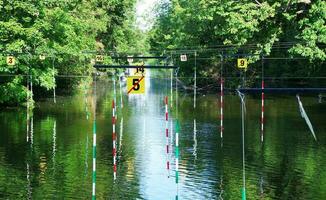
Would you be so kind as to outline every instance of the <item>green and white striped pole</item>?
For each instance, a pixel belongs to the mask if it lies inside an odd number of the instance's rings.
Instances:
[[[93,164],[92,181],[92,200],[95,200],[96,198],[96,77],[94,77],[94,98],[93,96],[94,102],[94,109],[93,126]]]
[[[176,128],[175,145],[175,178],[177,190],[176,197],[175,199],[178,200],[178,191],[179,175],[179,131],[180,129],[178,119],[176,122]]]

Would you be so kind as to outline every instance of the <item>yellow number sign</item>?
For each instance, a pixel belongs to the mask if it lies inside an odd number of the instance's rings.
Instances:
[[[145,77],[143,76],[129,76],[127,79],[127,93],[130,94],[144,94],[145,92]]]
[[[15,65],[15,57],[13,56],[7,56],[7,60],[5,61],[7,61],[7,65],[10,65],[11,66]]]
[[[237,61],[238,68],[243,69],[247,69],[248,65],[248,63],[247,59],[241,58],[240,57]]]
[[[42,54],[40,56],[39,54],[39,59],[43,61],[44,60],[46,59],[46,56]]]
[[[104,62],[104,56],[102,55],[96,55],[96,60],[95,58],[96,62]]]

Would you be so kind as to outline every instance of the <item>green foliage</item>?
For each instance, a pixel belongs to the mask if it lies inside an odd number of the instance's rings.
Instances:
[[[310,63],[303,61],[296,64],[298,75],[304,76],[325,73],[325,69],[322,67],[326,58],[326,53],[325,49],[326,41],[326,2],[322,0],[310,1],[289,1],[285,0],[279,1],[273,0],[265,1],[253,0],[237,1],[215,0],[173,0],[169,1],[162,1],[156,12],[157,19],[152,29],[149,34],[149,40],[152,50],[162,51],[168,49],[196,49],[199,56],[208,58],[207,60],[198,62],[200,75],[214,77],[218,75],[220,63],[219,54],[223,53],[258,54],[280,57],[301,57],[306,58]],[[250,57],[251,71],[247,72],[255,74],[259,68],[260,64],[258,57]],[[191,76],[193,72],[193,60],[190,65],[180,64],[182,68],[180,72],[182,75]],[[292,63],[283,62],[282,66],[284,73],[288,73],[292,67],[287,64],[294,64]],[[214,51],[205,51],[201,50],[209,47],[214,49]],[[229,64],[235,66],[234,58],[233,60]],[[270,70],[270,76],[276,75]],[[193,59],[193,54],[188,52]],[[312,66],[307,70],[303,70],[309,68],[306,66]],[[274,71],[279,71],[275,67]]]
[[[48,91],[56,86],[68,89],[80,83],[80,79],[73,79],[69,80],[68,88],[66,82],[62,81],[56,84],[53,77],[59,74],[64,75],[90,75],[93,69],[90,62],[95,56],[81,53],[86,50],[104,50],[101,48],[121,50],[126,51],[133,47],[134,50],[140,44],[136,42],[132,47],[129,42],[135,42],[139,34],[134,27],[132,27],[133,22],[134,8],[135,0],[126,0],[122,1],[112,0],[93,0],[91,1],[81,0],[65,1],[67,0],[29,1],[18,0],[12,1],[0,0],[0,50],[3,56],[0,57],[0,75],[7,74],[20,74],[24,75],[29,74],[34,87]],[[14,104],[26,102],[26,92],[29,90],[25,87],[27,81],[26,76],[18,80],[14,79],[7,79],[0,81],[1,95],[0,100],[0,104]],[[16,57],[16,65],[12,67],[7,66],[6,61],[6,56],[11,54]],[[38,58],[40,54],[46,55],[46,59],[42,61]],[[17,92],[19,95],[15,98]]]

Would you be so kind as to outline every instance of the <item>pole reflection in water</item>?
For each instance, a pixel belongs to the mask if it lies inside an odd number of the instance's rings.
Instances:
[[[221,175],[220,178],[220,183],[219,187],[220,191],[218,199],[221,200],[223,200],[223,195],[224,191],[223,186],[223,175]]]
[[[179,192],[179,129],[180,131],[179,127],[179,123],[177,120],[176,125],[176,129],[175,146],[175,173],[176,189],[176,198],[174,199],[178,200]]]
[[[30,171],[30,167],[28,161],[26,164],[26,171],[27,175],[26,173],[27,185],[27,199],[32,199],[32,188],[31,184]]]
[[[194,161],[198,160],[197,159],[197,134],[196,123],[196,119],[194,119],[194,123],[193,138],[194,142],[193,147],[193,151]]]
[[[88,132],[86,132],[86,145],[84,146],[86,146],[85,150],[86,148],[85,159],[85,175],[87,175],[88,169],[88,145],[89,143]],[[86,87],[85,85],[84,101],[85,107],[85,111],[86,119],[88,122],[89,118],[88,103],[87,94],[88,92]]]
[[[31,149],[33,146],[33,141],[34,127],[34,122],[33,115],[30,120],[30,143]]]
[[[30,123],[29,116],[29,112],[27,108],[27,114],[26,118],[27,116],[26,123],[26,142],[29,142],[29,127]]]
[[[112,145],[113,150],[112,148],[113,160],[113,176],[115,182],[116,179],[116,168],[117,170],[116,165],[116,125],[115,127],[116,123],[116,111],[115,102],[116,101],[112,100],[112,143],[113,147]]]
[[[168,176],[169,179],[170,175],[170,169],[169,148],[169,132],[168,127],[169,119],[168,121],[169,116],[168,109],[168,98],[169,97],[165,96],[165,128],[166,144],[166,165]]]
[[[53,140],[52,155],[53,164],[55,167],[55,162],[56,148],[56,120],[54,120],[53,127]]]
[[[260,191],[260,196],[262,200],[264,197],[264,187],[263,189],[264,185],[264,180],[262,174],[260,177],[259,185]]]
[[[124,127],[123,122],[123,117],[121,117],[120,124],[120,130],[119,145],[119,160],[121,160],[122,152],[122,147],[123,133],[123,125]]]
[[[32,191],[31,178],[31,174],[30,163],[33,146],[33,126],[34,122],[33,120],[33,116],[30,117],[29,112],[29,110],[27,110],[27,144],[29,141],[30,145],[29,154],[29,158],[27,158],[26,163],[26,170],[27,188],[27,199],[32,199]]]

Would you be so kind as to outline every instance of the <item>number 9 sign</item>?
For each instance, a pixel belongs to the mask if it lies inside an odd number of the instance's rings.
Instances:
[[[247,69],[248,65],[248,63],[247,59],[243,58],[239,58],[237,61],[237,65],[239,69]]]
[[[7,65],[11,66],[15,65],[15,57],[13,56],[7,56],[6,62],[7,60]]]

